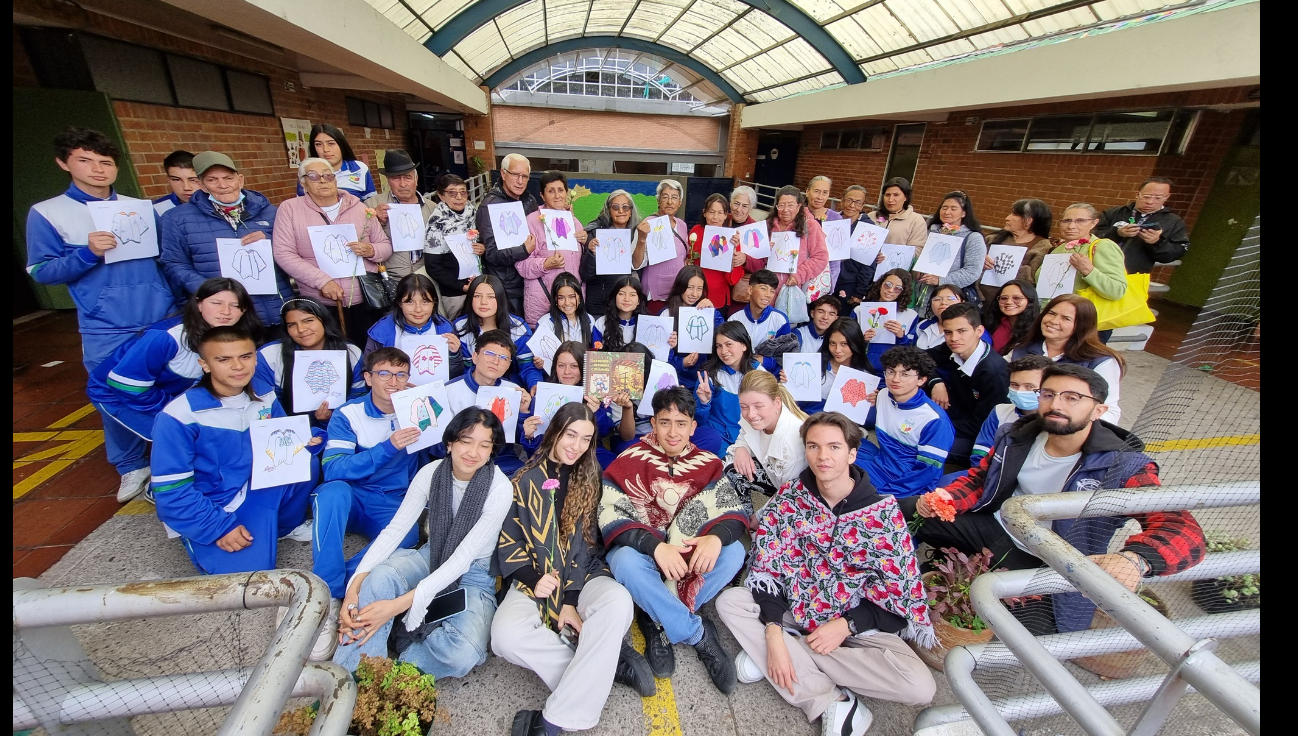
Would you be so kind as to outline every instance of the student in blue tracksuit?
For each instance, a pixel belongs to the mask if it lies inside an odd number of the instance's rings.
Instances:
[[[897,306],[897,315],[870,315],[865,303],[855,308],[854,316],[860,325],[867,343],[869,360],[873,373],[880,375],[883,369],[880,361],[882,354],[895,345],[905,345],[914,343],[912,328],[919,317],[915,310],[907,308],[912,294],[913,280],[908,270],[898,268],[889,271],[872,286],[865,302],[895,302]],[[876,332],[885,330],[893,334],[895,343],[873,342]]]
[[[447,397],[450,404],[450,412],[453,416],[463,410],[477,405],[479,389],[483,386],[496,386],[515,389],[521,394],[516,435],[522,436],[522,418],[530,414],[532,392],[505,378],[515,360],[515,345],[508,334],[500,330],[492,330],[478,335],[477,349],[471,357],[471,369],[467,369],[460,377],[453,379],[446,385]],[[508,476],[523,465],[522,450],[519,444],[507,437],[507,441],[495,460],[498,467]],[[429,449],[433,457],[445,457],[445,446],[438,444]]]
[[[526,345],[533,333],[522,318],[510,313],[509,301],[502,281],[494,275],[482,275],[471,280],[467,293],[467,298],[459,316],[453,322],[455,335],[459,338],[462,357],[467,363],[474,353],[478,337],[486,332],[494,330],[507,330],[514,344],[515,355],[506,377],[513,382],[530,389],[545,377],[542,369],[535,365],[531,349]]]
[[[196,348],[203,334],[213,327],[234,325],[258,339],[264,331],[245,289],[235,279],[215,278],[205,282],[188,301],[181,317],[164,320],[145,331],[137,340],[125,344],[97,366],[88,381],[87,394],[103,417],[106,435],[124,430],[131,438],[130,442],[116,444],[107,450],[108,459],[125,478],[131,472],[144,477],[140,484],[129,488],[119,488],[118,502],[125,502],[142,491],[148,474],[147,443],[151,441],[155,417],[170,401],[194,385],[202,375]]]
[[[635,341],[638,316],[645,313],[648,301],[639,279],[634,274],[617,277],[610,288],[605,314],[595,319],[593,329],[601,336],[594,344],[597,349],[616,352],[624,350],[625,346]]]
[[[449,378],[458,377],[464,370],[460,339],[450,322],[437,313],[436,293],[432,280],[423,274],[412,273],[400,279],[395,289],[392,311],[380,319],[370,328],[364,353],[367,354],[382,347],[396,347],[412,357],[411,373],[416,373],[422,368],[428,372],[432,370],[424,356],[417,354],[418,344],[413,338],[431,333],[444,336],[447,341]]]
[[[778,371],[778,363],[785,352],[798,352],[798,338],[794,335],[787,315],[771,306],[779,283],[775,274],[763,268],[750,276],[750,299],[749,304],[729,317],[729,321],[742,325],[746,330],[753,349],[752,356],[761,361],[764,368],[773,373]]]
[[[534,334],[540,336],[552,336],[557,343],[574,341],[588,349],[603,338],[594,326],[594,321],[587,312],[580,282],[571,274],[564,272],[556,276],[551,286],[550,301],[550,310],[539,318]],[[534,356],[533,361],[538,368],[545,370],[544,361],[538,356]]]
[[[870,396],[874,405],[866,422],[875,427],[879,450],[862,465],[880,493],[903,497],[924,493],[937,487],[947,457],[955,437],[954,428],[945,411],[921,390],[922,385],[936,372],[936,364],[927,353],[911,345],[895,346],[880,359],[884,367],[885,388]]]
[[[297,414],[293,409],[294,401],[292,378],[296,354],[300,351],[331,350],[343,350],[347,352],[347,364],[352,378],[347,395],[348,400],[360,397],[368,390],[364,378],[364,362],[361,349],[348,342],[338,327],[331,311],[319,301],[309,297],[295,297],[284,301],[280,319],[286,338],[270,342],[260,349],[258,369],[263,373],[263,379],[275,385],[280,403],[290,415]],[[308,412],[312,427],[326,429],[334,410],[326,401],[313,411]]]
[[[348,192],[363,200],[377,191],[373,177],[367,165],[356,157],[343,132],[338,128],[329,124],[315,124],[311,130],[309,140],[309,156],[321,158],[327,161],[334,171],[338,188]],[[301,197],[304,192],[299,178],[296,194]]]
[[[690,265],[683,268],[677,275],[666,302],[666,307],[659,315],[673,318],[673,330],[678,336],[678,341],[683,334],[679,319],[679,315],[681,307],[714,308],[714,329],[725,320],[724,309],[717,309],[709,297],[707,281],[702,269],[697,266]],[[700,365],[701,353],[682,354],[673,349],[668,360],[676,370],[680,384],[693,391],[697,388],[697,372]]]
[[[118,175],[117,161],[122,154],[115,143],[97,131],[73,127],[61,132],[54,140],[56,163],[71,175],[72,182],[64,193],[31,206],[26,223],[27,272],[36,282],[46,285],[67,285],[76,306],[83,345],[83,363],[89,375],[122,345],[148,327],[165,318],[178,303],[157,261],[149,258],[106,263],[105,255],[117,245],[111,232],[96,231],[86,203],[118,198],[112,186]],[[105,448],[111,458],[129,456],[136,435],[110,422],[105,422]],[[118,492],[134,496],[147,483],[148,473],[142,463],[125,471]]]
[[[752,370],[762,370],[761,362],[754,358],[747,328],[742,322],[728,320],[718,327],[714,336],[713,353],[698,375],[697,400],[695,418],[698,423],[691,440],[693,444],[720,457],[725,457],[727,447],[737,440],[740,430],[739,421],[741,417],[738,398],[739,386],[745,374]]]
[[[154,430],[155,447],[151,490],[156,500],[158,516],[172,537],[178,536],[195,567],[202,573],[213,574],[275,569],[278,538],[303,520],[313,480],[262,489],[250,489],[255,453],[249,431],[251,421],[285,416],[272,387],[256,378],[257,351],[250,334],[236,326],[222,326],[206,331],[198,343],[199,359],[204,375],[200,382],[170,402],[159,415]],[[317,453],[321,448],[322,432],[308,437],[291,437],[289,446],[294,454]]]
[[[194,155],[186,150],[175,150],[163,160],[163,166],[170,192],[166,195],[152,200],[155,212],[159,218],[171,210],[190,201],[193,194],[201,189],[199,175],[195,172],[193,163]]]
[[[584,386],[584,363],[586,348],[578,341],[562,342],[555,354],[551,371],[546,378],[546,382],[569,386]],[[519,432],[519,443],[529,458],[537,451],[544,437],[539,428],[543,418],[530,412],[526,414],[520,413]],[[608,436],[615,431],[617,424],[611,417],[610,408],[593,396],[586,395],[585,402],[595,416],[596,441]],[[597,447],[597,459],[610,462],[614,456],[601,443]]]
[[[811,353],[820,351],[826,330],[839,318],[842,311],[842,302],[832,294],[826,294],[813,301],[808,305],[810,321],[794,330],[799,342],[797,352]]]
[[[208,150],[193,157],[192,163],[205,189],[193,193],[186,204],[174,208],[160,222],[161,261],[169,278],[187,293],[193,293],[206,279],[221,276],[222,268],[216,244],[217,238],[238,239],[245,245],[260,241],[270,241],[277,209],[260,192],[244,189],[244,178],[228,155]],[[270,268],[275,274],[276,294],[254,294],[253,299],[258,315],[265,325],[279,325],[281,305],[293,294],[286,275],[271,261],[264,263],[255,251],[248,251],[245,258],[234,264],[236,271],[253,275]]]

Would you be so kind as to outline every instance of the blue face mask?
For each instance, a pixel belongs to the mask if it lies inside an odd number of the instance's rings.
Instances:
[[[1009,390],[1008,397],[1017,409],[1024,412],[1032,412],[1037,410],[1039,404],[1039,400],[1035,391],[1019,391]]]

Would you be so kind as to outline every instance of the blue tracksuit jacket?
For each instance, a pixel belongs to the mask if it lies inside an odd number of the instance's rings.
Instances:
[[[739,371],[723,365],[712,382],[712,397],[710,403],[705,404],[700,401],[696,403],[695,419],[699,424],[716,430],[728,444],[734,443],[739,435],[739,421],[741,417],[738,398],[738,391],[743,375]],[[754,369],[761,369],[759,361],[753,361]]]
[[[533,333],[524,320],[511,314],[511,325],[510,334],[514,341],[516,349],[516,356],[504,378],[529,389],[545,379],[544,372],[534,364],[531,349],[526,345]],[[454,330],[461,340],[461,349],[466,367],[470,363],[475,347],[477,335],[469,333],[466,326],[468,317],[461,317],[454,321]]]
[[[368,340],[364,353],[366,355],[381,347],[403,347],[399,343],[396,323],[392,315],[388,314],[377,321],[368,331]],[[431,331],[435,334],[443,335],[455,332],[452,324],[440,315],[434,314],[430,320],[421,327],[414,327],[407,324],[402,327],[403,334],[424,335]],[[449,378],[455,378],[464,372],[465,361],[462,352],[449,355]],[[410,354],[411,350],[404,350],[412,360],[416,357]],[[415,366],[411,366],[412,373]]]
[[[371,392],[348,402],[334,412],[330,420],[322,464],[324,481],[345,481],[355,490],[377,493],[405,493],[417,469],[419,456],[395,447],[389,438],[397,428],[395,415],[382,413],[373,402]]]
[[[729,320],[739,322],[744,325],[748,332],[752,346],[755,350],[768,339],[792,333],[788,316],[781,311],[769,305],[759,316],[754,317],[751,311],[751,304],[731,315]],[[779,367],[774,357],[766,356],[762,358],[762,367],[771,372],[778,372]]]
[[[921,390],[904,403],[897,403],[885,387],[881,388],[866,423],[875,425],[879,450],[864,466],[871,480],[880,492],[902,497],[930,491],[937,486],[943,466],[955,437],[953,425],[943,410]]]
[[[140,437],[150,441],[156,417],[171,401],[195,385],[202,373],[197,354],[188,348],[180,318],[176,317],[161,322],[147,330],[137,339],[124,344],[98,366],[88,380],[87,393],[94,404]]]

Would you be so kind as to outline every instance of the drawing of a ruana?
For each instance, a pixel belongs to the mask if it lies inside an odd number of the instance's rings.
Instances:
[[[265,451],[272,461],[272,466],[289,465],[293,464],[295,455],[304,448],[294,430],[280,429],[272,432],[269,437]]]
[[[498,225],[504,233],[512,236],[519,233],[522,225],[521,221],[513,211],[506,211],[499,219]]]
[[[345,236],[337,234],[326,236],[323,246],[323,250],[326,256],[336,263],[341,263],[353,256],[352,251],[347,246],[347,241]]]
[[[398,219],[398,232],[405,237],[410,238],[416,237],[419,233],[419,226],[417,220],[408,213],[401,213]]]
[[[137,212],[131,211],[129,212],[119,212],[114,215],[112,221],[112,232],[121,244],[142,242],[142,237],[149,229],[142,216]]]

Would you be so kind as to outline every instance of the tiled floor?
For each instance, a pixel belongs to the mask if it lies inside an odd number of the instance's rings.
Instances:
[[[74,312],[55,312],[13,326],[13,472],[14,494],[13,519],[13,577],[38,576],[119,509],[115,496],[119,476],[105,460],[99,414],[88,408],[85,392],[86,376],[81,360],[80,340]]]

